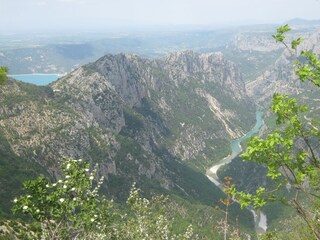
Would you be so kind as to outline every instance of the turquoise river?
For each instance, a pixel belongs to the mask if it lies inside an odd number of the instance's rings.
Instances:
[[[261,111],[257,111],[256,114],[256,123],[254,127],[242,137],[231,141],[230,144],[230,148],[231,146],[232,153],[214,165],[209,169],[208,169],[206,174],[209,180],[212,182],[222,190],[223,190],[223,187],[217,175],[217,172],[220,167],[231,162],[234,158],[240,154],[242,150],[241,146],[241,142],[244,140],[249,139],[252,135],[257,134],[264,123],[263,118],[263,112]],[[267,228],[267,216],[261,211],[254,211],[253,209],[249,208],[249,209],[253,214],[254,219],[255,223],[256,232],[258,233],[262,233],[266,232]]]

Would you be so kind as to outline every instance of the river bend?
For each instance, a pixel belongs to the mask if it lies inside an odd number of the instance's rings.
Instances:
[[[242,150],[241,146],[241,142],[249,138],[253,135],[257,133],[258,133],[264,122],[262,116],[263,115],[262,111],[257,111],[256,114],[256,123],[254,127],[242,137],[231,141],[230,144],[231,150],[232,148],[232,153],[208,169],[206,175],[210,181],[214,183],[217,186],[223,191],[223,188],[219,179],[217,175],[217,172],[220,167],[231,162],[234,158],[240,154]],[[267,216],[261,211],[256,211],[250,208],[249,209],[253,214],[254,219],[255,223],[255,227],[256,231],[258,234],[266,232],[267,228]]]

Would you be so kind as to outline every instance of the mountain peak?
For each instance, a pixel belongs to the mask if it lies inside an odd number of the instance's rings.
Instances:
[[[104,176],[106,180],[105,188],[116,196],[126,196],[132,182],[137,182],[139,186],[157,191],[165,189],[181,196],[210,204],[214,195],[218,200],[219,196],[214,194],[215,188],[204,175],[199,173],[228,153],[228,148],[230,139],[239,137],[250,128],[254,120],[254,106],[246,94],[243,81],[240,73],[235,65],[225,60],[220,53],[201,54],[190,51],[185,51],[178,53],[173,53],[164,58],[150,59],[131,54],[106,55],[94,62],[81,67],[53,83],[48,87],[36,87],[32,85],[13,81],[9,84],[15,86],[15,92],[7,87],[2,89],[7,93],[0,94],[1,134],[16,156],[36,162],[46,169],[52,177],[59,176],[57,163],[63,156],[86,159],[92,163],[99,163],[98,174]],[[182,161],[187,161],[196,171],[185,165]],[[198,188],[207,184],[208,188]]]

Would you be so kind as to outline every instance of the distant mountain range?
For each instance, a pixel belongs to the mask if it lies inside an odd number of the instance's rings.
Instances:
[[[316,20],[310,20],[298,18],[293,18],[295,19],[292,19],[287,22],[286,23],[293,26],[294,25],[308,25],[306,26],[320,25],[320,19]]]

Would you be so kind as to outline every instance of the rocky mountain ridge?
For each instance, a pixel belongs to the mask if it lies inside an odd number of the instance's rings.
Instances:
[[[207,54],[198,54],[190,51],[172,54],[161,59],[151,60],[139,58],[135,55],[107,55],[96,62],[88,65],[75,71],[65,78],[52,85],[55,92],[72,92],[76,95],[81,95],[81,99],[88,101],[88,104],[93,104],[93,109],[111,112],[111,108],[115,105],[125,104],[128,108],[143,108],[142,104],[146,104],[146,99],[151,104],[155,111],[160,114],[162,121],[175,126],[166,126],[171,130],[179,129],[188,131],[188,116],[184,113],[190,111],[191,115],[195,109],[186,109],[182,112],[176,105],[183,107],[188,101],[193,104],[187,95],[194,95],[195,99],[199,99],[203,108],[203,116],[197,116],[199,120],[203,121],[202,117],[212,118],[218,122],[227,134],[221,137],[225,139],[236,138],[242,135],[243,129],[235,127],[240,125],[238,120],[239,116],[233,112],[233,108],[240,105],[238,101],[245,100],[245,105],[250,106],[250,101],[246,96],[240,72],[236,69],[235,65],[223,59],[221,53]],[[110,121],[115,118],[114,125],[119,132],[125,122],[124,115],[117,111],[117,115],[109,116],[104,121]],[[109,98],[114,92],[117,96],[117,103],[111,106],[99,100]],[[216,97],[217,93],[221,95],[222,91],[225,96],[219,96],[223,100]],[[227,106],[224,100],[232,102]],[[181,157],[184,153],[175,151]],[[206,89],[206,84],[210,85],[210,90]],[[86,80],[89,84],[80,84]],[[182,115],[177,117],[177,111]],[[181,116],[181,121],[176,121]],[[158,142],[154,138],[152,142]],[[193,146],[202,144],[190,144]],[[99,89],[94,88],[99,85]]]
[[[126,197],[132,182],[136,181],[144,188],[160,191],[169,190],[187,198],[208,203],[221,196],[201,172],[214,161],[228,154],[228,140],[238,137],[254,123],[254,105],[246,95],[241,75],[234,64],[225,60],[221,53],[199,54],[189,51],[179,53],[174,53],[162,58],[150,60],[134,55],[107,55],[70,73],[47,87],[39,87],[11,80],[0,89],[0,132],[16,156],[38,164],[46,169],[51,176],[58,178],[57,162],[63,156],[86,159],[99,165],[99,174],[106,177],[106,191],[120,198]]]

